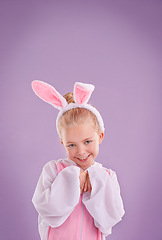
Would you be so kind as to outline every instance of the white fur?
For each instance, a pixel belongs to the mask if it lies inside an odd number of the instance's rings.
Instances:
[[[85,102],[83,103],[87,103],[95,87],[93,86],[95,85],[89,84],[85,84],[80,82],[76,82],[74,85],[73,96],[74,96],[74,100],[77,104],[78,103],[76,99],[77,99],[76,96],[76,90],[77,86],[78,86],[82,87],[85,91],[86,93],[88,91],[89,92],[89,96]]]
[[[58,128],[58,124],[63,114],[67,111],[74,108],[84,108],[89,110],[96,116],[100,126],[102,132],[103,131],[104,133],[104,123],[102,118],[100,114],[96,108],[87,103],[95,87],[91,84],[87,84],[79,82],[77,82],[75,83],[73,92],[74,98],[75,103],[72,103],[68,104],[65,98],[52,86],[42,81],[36,80],[35,79],[32,83],[32,88],[36,95],[44,101],[50,104],[54,107],[60,110],[60,111],[58,114],[56,121],[56,127],[59,134]],[[49,90],[51,90],[51,92],[55,92],[61,102],[63,107],[60,106],[52,103],[52,101],[46,101],[41,95],[41,93],[38,93],[35,88],[34,85],[35,83],[39,84],[41,87],[42,88],[46,87]],[[82,87],[83,93],[85,89],[85,96],[87,93],[87,99],[83,102],[85,103],[80,104],[76,102],[76,87],[78,86]],[[53,99],[55,96],[51,94]]]
[[[73,103],[69,103],[67,107],[61,110],[60,111],[57,117],[56,122],[56,127],[59,134],[58,125],[60,120],[63,114],[69,110],[75,108],[84,108],[91,111],[97,118],[98,122],[99,122],[99,126],[100,126],[102,132],[103,130],[103,133],[105,129],[104,127],[104,123],[102,118],[100,114],[97,109],[89,104],[83,104]]]

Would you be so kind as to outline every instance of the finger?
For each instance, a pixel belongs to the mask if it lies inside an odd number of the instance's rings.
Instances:
[[[89,175],[88,173],[87,180],[87,187],[89,192],[91,192],[92,188],[90,181]]]
[[[88,189],[88,182],[87,181],[88,173],[86,171],[86,176],[84,188],[84,192],[86,192]]]
[[[88,186],[87,179],[84,185],[84,192],[86,192],[88,188]]]
[[[88,191],[91,192],[92,188],[91,184],[90,183],[89,181],[88,187]]]
[[[86,175],[81,169],[79,178],[80,180],[80,184],[81,186],[84,185],[85,180],[86,176]]]
[[[82,195],[84,187],[84,186],[82,186],[84,185],[80,186],[80,191]]]
[[[89,193],[90,191],[90,189],[91,187],[89,179],[87,179],[87,189]]]

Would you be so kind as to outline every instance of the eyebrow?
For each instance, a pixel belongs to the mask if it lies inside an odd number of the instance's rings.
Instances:
[[[93,138],[94,137],[89,137],[85,139],[82,141],[84,142]],[[76,142],[68,142],[65,144],[74,144]]]

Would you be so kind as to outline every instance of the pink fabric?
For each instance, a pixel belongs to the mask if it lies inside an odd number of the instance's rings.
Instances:
[[[105,169],[108,173],[110,176],[111,174],[109,170]]]
[[[87,210],[85,206],[84,208],[84,212],[83,225],[82,238],[80,239],[85,240],[101,240],[101,236],[102,236],[100,231],[99,229],[95,227],[94,222],[94,220]]]
[[[72,240],[101,240],[102,236],[102,235],[98,228],[96,228],[94,224],[94,220],[85,207],[82,202],[82,196],[81,194],[79,202],[76,206],[71,214],[65,222],[60,226],[56,228],[49,227],[48,238],[48,240],[67,240],[65,239]],[[57,169],[58,173],[66,167],[68,166],[62,163],[60,161],[57,165]]]
[[[56,228],[50,228],[49,231],[49,236],[48,240],[67,240],[65,239],[71,240],[75,240],[80,239],[80,233],[82,214],[82,209],[80,203],[75,207],[75,209],[74,210],[65,222],[60,226]],[[74,220],[76,219],[80,220],[78,221]],[[81,199],[80,200],[81,202]]]
[[[64,168],[68,167],[70,165],[65,164],[61,162],[60,162],[58,163],[57,164],[57,173],[61,172]]]
[[[59,95],[55,89],[51,86],[48,84],[41,81],[33,81],[32,84],[33,89],[36,94],[42,99],[47,102],[55,105],[60,107],[61,108],[63,107],[62,102]]]
[[[75,96],[77,103],[82,104],[88,101],[86,100],[90,98],[89,97],[91,93],[91,91],[88,91],[86,90],[82,87],[77,85],[75,88]]]

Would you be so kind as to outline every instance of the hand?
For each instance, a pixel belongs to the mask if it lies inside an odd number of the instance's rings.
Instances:
[[[80,170],[80,178],[79,176],[80,180],[80,190],[82,195],[83,191],[86,192],[86,191],[91,192],[92,188],[90,181],[89,175],[88,172],[83,172],[85,171]]]
[[[86,181],[84,185],[84,192],[89,191],[87,192],[91,192],[92,188],[89,176],[88,172],[87,171]]]
[[[81,195],[83,192],[86,181],[87,175],[87,173],[81,170],[80,171],[80,177],[79,175],[80,183],[80,187]]]

